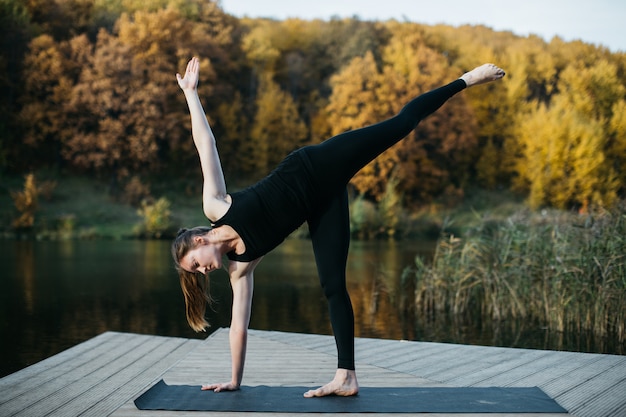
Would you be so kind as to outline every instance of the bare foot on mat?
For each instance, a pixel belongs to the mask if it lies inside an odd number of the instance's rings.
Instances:
[[[332,395],[341,396],[352,396],[358,394],[359,388],[355,371],[353,370],[341,369],[337,369],[336,375],[332,381],[325,385],[317,389],[308,391],[304,393],[304,397],[309,398],[316,397],[320,397]]]

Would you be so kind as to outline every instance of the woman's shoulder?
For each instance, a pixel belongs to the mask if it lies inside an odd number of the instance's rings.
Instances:
[[[232,197],[230,194],[226,194],[223,198],[209,198],[203,200],[203,211],[208,220],[214,225],[218,223],[226,214],[229,210],[232,205]]]
[[[260,257],[256,259],[251,261],[239,261],[231,260],[229,261],[228,270],[231,279],[236,278],[252,275],[255,269],[260,262],[264,257]]]

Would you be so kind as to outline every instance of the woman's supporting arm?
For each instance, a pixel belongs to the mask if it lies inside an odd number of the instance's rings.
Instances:
[[[250,320],[254,281],[253,280],[253,272],[260,259],[248,263],[231,262],[229,266],[233,294],[232,315],[229,336],[231,355],[231,382],[211,384],[202,386],[202,390],[212,390],[216,392],[224,391],[237,390],[241,385],[243,377],[247,346],[248,326]]]
[[[229,337],[231,353],[232,369],[232,381],[238,388],[242,382],[247,346],[247,334],[250,318],[253,288],[253,275],[251,271],[248,275],[237,279],[233,282],[231,279],[231,284],[233,288],[233,295],[232,316]]]
[[[212,221],[219,219],[228,209],[227,192],[223,173],[216,145],[216,141],[205,114],[198,94],[197,87],[199,76],[199,59],[194,57],[188,63],[184,77],[179,74],[176,74],[179,85],[183,91],[189,108],[191,119],[193,140],[199,155],[204,180],[203,187],[203,207],[205,215]]]

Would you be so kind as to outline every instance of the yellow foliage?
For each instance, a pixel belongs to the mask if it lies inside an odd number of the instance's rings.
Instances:
[[[20,113],[7,115],[10,129],[13,116],[24,140],[2,151],[5,161],[17,155],[34,164],[58,164],[121,176],[143,170],[156,172],[166,165],[182,171],[196,163],[193,143],[189,139],[188,114],[174,77],[193,54],[203,60],[199,91],[217,137],[224,169],[244,175],[264,173],[293,148],[351,129],[359,128],[395,115],[411,98],[452,80],[482,62],[491,61],[504,67],[508,75],[500,82],[465,91],[422,122],[416,131],[356,175],[352,182],[357,190],[380,201],[392,172],[398,179],[397,190],[408,204],[422,202],[449,189],[460,189],[476,178],[489,187],[512,181],[517,188],[527,190],[532,204],[564,207],[609,204],[626,186],[626,57],[580,41],[566,42],[557,37],[547,43],[537,36],[522,37],[481,26],[429,26],[406,22],[364,22],[357,19],[304,20],[239,19],[225,14],[216,0],[63,0],[61,4],[78,8],[61,14],[81,20],[67,24],[54,14],[59,2],[29,0],[28,9],[57,22],[41,22],[41,35],[33,38],[26,50],[15,50],[16,56],[24,56],[21,78],[20,96],[5,102],[4,107]]]
[[[528,183],[530,204],[535,207],[543,205],[553,205],[560,208],[568,208],[573,204],[588,205],[610,205],[615,201],[619,184],[616,180],[615,173],[611,166],[606,163],[605,150],[606,137],[602,125],[597,121],[585,119],[576,109],[572,108],[566,98],[560,97],[549,108],[542,104],[520,124],[519,138],[523,148],[523,155],[517,167],[520,178]]]
[[[252,150],[254,157],[252,161],[257,172],[266,173],[275,166],[290,152],[303,144],[307,137],[307,127],[301,119],[296,106],[291,96],[279,88],[281,87],[271,79],[271,74],[264,74],[260,83],[256,104],[257,109],[251,134]]]
[[[23,190],[10,193],[18,212],[19,216],[13,220],[12,224],[15,229],[34,227],[35,215],[38,208],[38,199],[39,191],[37,187],[34,174],[31,173],[26,175]]]

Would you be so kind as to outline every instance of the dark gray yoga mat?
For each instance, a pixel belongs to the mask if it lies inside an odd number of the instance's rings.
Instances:
[[[350,413],[428,413],[566,413],[568,412],[537,387],[510,388],[492,387],[429,387],[417,387],[413,388],[399,387],[361,387],[358,395],[351,397],[339,397],[305,398],[301,395],[311,387],[289,387],[243,386],[239,391],[215,393],[211,391],[201,391],[200,386],[178,385],[168,385],[162,380],[135,400],[135,405],[142,410],[215,411],[229,412]]]

